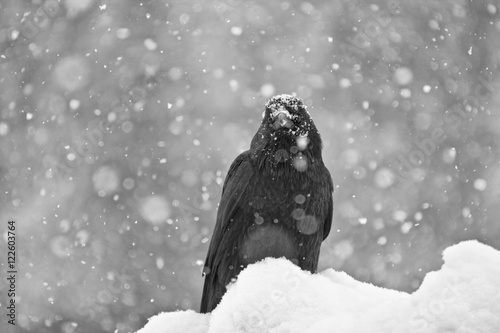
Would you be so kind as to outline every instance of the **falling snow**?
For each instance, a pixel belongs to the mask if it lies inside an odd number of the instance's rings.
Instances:
[[[87,59],[79,55],[71,55],[73,56],[68,56],[62,59],[57,63],[53,73],[55,83],[65,90],[72,92],[82,89],[89,83],[91,73]]]
[[[500,25],[499,4],[494,1],[396,1],[369,3],[346,1],[283,2],[263,1],[152,1],[39,0],[33,1],[2,1],[0,7],[0,221],[16,220],[19,227],[18,328],[27,332],[133,332],[144,326],[148,317],[163,311],[198,309],[202,284],[201,271],[215,221],[224,180],[235,157],[248,148],[269,99],[277,94],[282,102],[292,101],[287,96],[299,96],[320,131],[323,142],[323,159],[335,183],[333,228],[321,249],[318,278],[296,273],[306,281],[323,277],[323,289],[317,299],[328,302],[325,291],[334,289],[340,294],[349,295],[349,286],[368,287],[337,272],[343,271],[357,280],[404,292],[418,304],[429,304],[431,298],[417,297],[443,270],[426,275],[442,266],[441,251],[458,240],[476,239],[500,250],[499,204],[500,175],[499,84]],[[296,138],[292,162],[299,173],[315,166],[306,151],[313,148],[307,132]],[[317,232],[316,216],[298,210],[290,218],[304,234]],[[180,311],[170,324],[193,320],[189,332],[208,327],[210,318]],[[365,308],[368,315],[387,309],[388,303],[377,303],[375,309]],[[466,262],[467,254],[452,249],[465,258],[447,260],[447,266]],[[453,322],[436,332],[461,332]],[[3,223],[0,227],[2,251],[8,233]],[[292,199],[300,206],[309,194],[303,192]],[[364,316],[342,311],[345,320]],[[261,311],[245,322],[259,323]],[[258,270],[273,272],[271,261]],[[354,298],[344,303],[365,306]],[[264,296],[278,296],[279,287]],[[275,103],[272,111],[287,109]],[[294,268],[278,262],[290,273]],[[257,215],[254,222],[262,223],[263,216]],[[475,274],[457,269],[456,274]],[[333,319],[322,317],[326,326]],[[383,288],[385,296],[395,294]],[[356,318],[351,325],[364,323]]]
[[[92,178],[94,189],[99,195],[103,197],[111,194],[117,191],[120,185],[120,181],[117,169],[109,166],[103,166],[94,172]],[[67,156],[73,156],[73,160],[75,158],[74,154]]]
[[[412,70],[406,67],[401,67],[396,70],[394,74],[394,79],[398,85],[404,86],[409,84],[412,82],[413,78],[413,74]]]

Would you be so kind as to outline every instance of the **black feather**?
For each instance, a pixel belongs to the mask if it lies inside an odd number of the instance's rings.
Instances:
[[[317,268],[321,243],[329,234],[332,222],[333,206],[332,194],[333,186],[330,174],[323,162],[321,153],[322,145],[321,138],[309,114],[300,100],[289,95],[274,96],[267,104],[261,126],[252,140],[250,149],[239,155],[231,165],[224,184],[215,227],[209,247],[204,269],[205,281],[202,298],[200,312],[211,312],[219,303],[226,290],[226,286],[236,278],[240,271],[248,265],[267,257],[285,257],[303,269],[315,273]]]

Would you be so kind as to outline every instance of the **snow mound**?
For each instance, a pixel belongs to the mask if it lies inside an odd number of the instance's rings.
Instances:
[[[359,333],[395,332],[500,333],[500,252],[476,241],[465,241],[444,250],[444,265],[440,270],[427,274],[420,288],[412,294],[381,288],[357,281],[344,273],[328,269],[321,273],[311,275],[284,259],[269,258],[250,266],[240,274],[237,282],[231,286],[218,307],[210,314],[200,314],[190,311],[162,313],[152,318],[138,333],[204,332],[328,332]]]

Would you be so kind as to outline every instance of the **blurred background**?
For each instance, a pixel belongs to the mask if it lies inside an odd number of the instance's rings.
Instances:
[[[476,239],[500,250],[500,3],[496,0],[371,1],[327,0],[310,2],[296,1],[189,0],[181,1],[94,0],[1,0],[0,7],[0,255],[2,277],[6,272],[7,220],[16,220],[17,250],[17,326],[6,325],[6,279],[0,281],[3,332],[131,332],[142,327],[149,317],[163,311],[198,309],[203,281],[201,271],[214,224],[223,181],[232,159],[247,148],[260,122],[265,103],[273,94],[294,93],[308,106],[324,141],[323,157],[335,183],[334,226],[322,249],[319,269],[333,268],[379,286],[410,292],[417,289],[426,273],[442,266],[441,253],[445,247],[466,239]]]

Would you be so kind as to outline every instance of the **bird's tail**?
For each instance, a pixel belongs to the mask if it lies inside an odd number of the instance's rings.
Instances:
[[[205,275],[205,279],[200,308],[200,313],[209,313],[217,306],[221,299],[222,295],[218,289],[218,287],[213,275],[215,274],[209,273]]]
[[[201,302],[200,309],[200,313],[206,313],[211,312],[211,309],[209,309],[210,291],[209,281],[209,277],[207,276],[206,275],[205,279]]]

